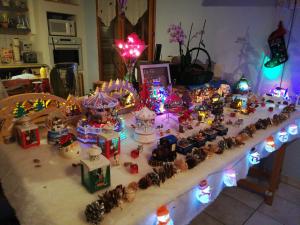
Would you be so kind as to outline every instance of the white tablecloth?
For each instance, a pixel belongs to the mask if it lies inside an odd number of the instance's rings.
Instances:
[[[81,184],[80,167],[73,168],[71,164],[80,160],[68,160],[59,156],[55,148],[46,144],[36,147],[24,150],[16,144],[9,145],[0,145],[0,177],[5,194],[14,209],[19,220],[22,225],[77,225],[86,224],[84,214],[85,206],[95,200],[100,192],[90,194]],[[106,214],[102,224],[106,225],[155,224],[155,211],[161,204],[168,204],[175,224],[186,224],[206,206],[198,202],[195,197],[198,185],[201,180],[206,179],[212,188],[212,199],[216,198],[223,187],[222,173],[225,169],[233,167],[237,172],[237,179],[245,177],[250,166],[246,156],[254,145],[265,157],[267,152],[263,150],[263,142],[269,136],[276,133],[281,127],[286,127],[300,117],[300,112],[294,112],[289,120],[279,126],[256,132],[254,137],[241,147],[226,151],[221,155],[215,155],[187,172],[181,173],[170,179],[159,187],[151,187],[146,190],[138,191],[134,202],[125,204],[120,208],[113,209],[111,213]],[[131,115],[124,115],[129,137],[121,143],[121,163],[129,161],[139,163],[139,174],[131,175],[123,166],[113,167],[111,172],[112,180],[112,187],[121,184],[126,185],[133,181],[137,181],[148,172],[152,170],[147,164],[147,160],[157,143],[144,146],[144,150],[137,160],[130,159],[130,151],[138,146],[132,138],[132,130],[129,125],[134,122]],[[245,120],[241,127],[230,127],[229,135],[234,135],[246,125],[256,121],[260,118],[265,118],[272,115],[265,109],[261,109],[250,116],[242,116]],[[156,120],[157,125],[164,123],[164,129],[170,127],[175,134],[176,123],[171,119],[167,120],[165,116],[161,116]],[[41,167],[35,168],[34,158],[41,160]],[[188,131],[184,135],[197,132],[200,127],[195,127],[194,130]],[[296,137],[290,135],[290,139]],[[277,141],[277,147],[281,144]]]

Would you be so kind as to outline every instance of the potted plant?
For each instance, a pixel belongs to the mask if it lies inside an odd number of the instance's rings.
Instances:
[[[173,24],[170,25],[167,31],[170,36],[170,40],[169,38],[170,43],[178,43],[180,59],[176,61],[180,62],[179,74],[177,74],[178,84],[188,85],[193,84],[197,85],[205,83],[211,80],[213,76],[211,59],[209,53],[205,50],[205,46],[202,39],[206,22],[205,20],[202,30],[197,32],[193,34],[193,22],[191,25],[189,33],[188,38],[181,26],[181,22],[179,25]],[[207,66],[205,67],[199,63],[198,58],[200,52],[204,53],[207,58]],[[198,38],[200,35],[199,43],[197,47],[190,48],[190,44],[193,39]],[[184,43],[187,38],[187,44]],[[194,58],[194,52],[196,55]]]

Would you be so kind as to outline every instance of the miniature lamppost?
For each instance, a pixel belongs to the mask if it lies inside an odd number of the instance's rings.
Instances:
[[[288,141],[288,133],[287,132],[284,128],[280,130],[278,134],[278,138],[280,142],[284,143]]]
[[[297,135],[298,133],[298,126],[295,124],[290,124],[288,128],[288,130],[289,134],[293,135]]]
[[[249,162],[253,165],[259,164],[260,162],[260,153],[256,151],[256,150],[254,147],[253,150],[252,148],[248,158]]]
[[[223,180],[224,184],[228,187],[232,187],[237,185],[236,177],[236,173],[235,170],[230,169],[230,170],[225,171],[224,175],[223,176]]]
[[[95,146],[91,147],[88,152],[90,158],[81,160],[81,181],[82,183],[90,193],[94,193],[94,192],[105,188],[110,186],[111,181],[110,178],[110,164],[109,160],[104,157],[101,153],[101,149]]]
[[[163,205],[165,206],[162,206],[158,208],[156,213],[157,217],[157,220],[156,225],[173,225],[173,222],[171,218],[170,217],[169,211],[167,207],[167,206]]]
[[[21,146],[25,149],[29,148],[33,146],[37,146],[40,145],[40,139],[38,127],[35,124],[31,123],[30,118],[25,116],[17,122],[16,131],[17,131],[18,141]]]
[[[265,142],[265,150],[270,153],[276,150],[275,147],[275,142],[273,137],[271,136],[267,138]]]
[[[204,204],[208,204],[206,203],[210,202],[211,194],[211,189],[209,185],[208,184],[207,180],[202,180],[199,185],[199,187],[198,192],[196,196],[198,200],[199,201]]]

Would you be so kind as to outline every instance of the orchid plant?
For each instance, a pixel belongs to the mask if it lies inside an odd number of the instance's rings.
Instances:
[[[192,35],[193,26],[193,22],[190,27],[188,39],[181,25],[181,23],[177,24],[171,24],[167,30],[167,32],[169,35],[169,42],[172,43],[178,43],[179,49],[179,53],[181,57],[181,64],[184,66],[188,64],[191,64],[190,45],[191,41],[201,35],[198,47],[202,46],[201,45],[205,47],[202,40],[202,37],[204,33],[204,28],[200,31],[198,31],[193,34]],[[184,54],[183,47],[185,47],[185,52]],[[197,55],[196,60],[198,56],[198,52],[197,51]],[[187,39],[187,43],[185,44],[186,39]],[[205,27],[205,22],[204,25]]]

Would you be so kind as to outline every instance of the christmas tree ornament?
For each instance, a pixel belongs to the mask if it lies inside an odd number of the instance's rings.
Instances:
[[[268,43],[270,48],[271,54],[270,60],[264,64],[266,66],[264,67],[272,68],[284,63],[288,60],[287,48],[286,47],[284,36],[286,34],[286,30],[283,26],[283,24],[281,20],[278,25],[278,26],[277,30],[273,31],[268,38]]]

